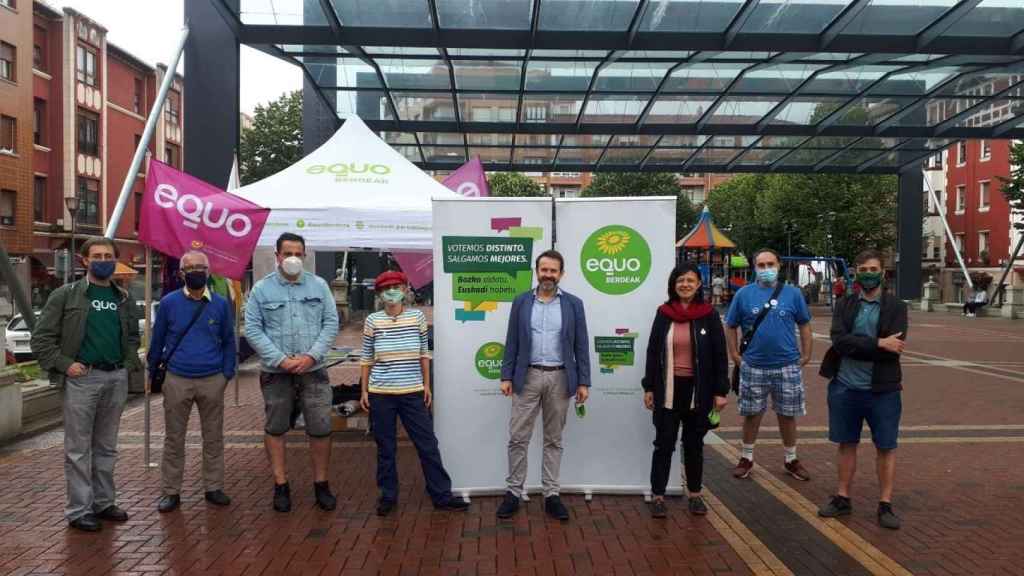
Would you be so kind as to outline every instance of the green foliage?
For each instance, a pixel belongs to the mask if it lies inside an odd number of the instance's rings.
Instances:
[[[869,247],[889,253],[896,245],[896,206],[898,182],[895,176],[831,174],[752,174],[739,176],[715,188],[709,196],[709,207],[716,221],[738,245],[739,250],[748,255],[762,247],[774,248],[785,256],[790,239],[793,255],[840,256],[850,262],[859,251]],[[787,238],[787,224],[791,225],[791,238]]]
[[[243,185],[261,180],[278,172],[297,162],[302,156],[302,91],[295,91],[289,94],[283,94],[277,101],[256,107],[252,128],[243,130],[240,138],[239,161],[239,178]]]
[[[1012,214],[1019,217],[1015,222],[1014,227],[1018,229],[1024,229],[1024,142],[1018,142],[1010,147],[1010,162],[1011,170],[1008,178],[998,177],[1002,182],[1001,190],[1009,204]]]
[[[492,196],[513,197],[538,197],[547,196],[542,186],[533,180],[521,173],[517,172],[499,172],[488,175],[488,181]]]
[[[664,196],[677,196],[676,229],[676,239],[680,238],[690,230],[697,220],[697,210],[686,196],[681,195],[676,175],[669,173],[600,173],[595,175],[590,185],[580,195],[586,197]]]

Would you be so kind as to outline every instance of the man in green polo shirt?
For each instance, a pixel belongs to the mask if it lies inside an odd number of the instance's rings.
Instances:
[[[88,272],[86,278],[60,287],[51,294],[42,311],[32,336],[31,347],[41,367],[47,371],[52,382],[63,389],[65,472],[67,487],[66,517],[71,527],[86,531],[98,531],[102,520],[121,522],[127,520],[128,514],[116,505],[116,491],[113,474],[117,456],[117,439],[121,415],[127,399],[129,372],[140,370],[138,322],[135,308],[125,292],[110,280],[116,265],[117,248],[110,239],[96,238],[84,243],[81,254]]]

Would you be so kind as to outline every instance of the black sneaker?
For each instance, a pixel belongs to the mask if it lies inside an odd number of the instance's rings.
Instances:
[[[818,516],[826,518],[833,518],[850,515],[852,512],[852,507],[851,500],[847,497],[835,495],[830,498],[829,503],[819,509]]]
[[[87,514],[69,522],[69,526],[78,530],[88,532],[96,532],[100,531],[102,526],[99,520],[92,514]]]
[[[128,520],[129,516],[124,510],[114,505],[112,505],[95,514],[96,518],[115,522],[124,522]]]
[[[376,509],[376,515],[383,517],[389,515],[392,511],[396,505],[395,501],[382,498],[381,497],[378,501]]]
[[[331,511],[335,510],[337,502],[336,498],[330,490],[327,481],[314,483],[314,493],[317,506],[326,511]]]
[[[882,527],[893,530],[899,530],[901,523],[899,517],[895,515],[890,502],[879,502],[878,511],[878,522]]]
[[[496,517],[504,519],[511,518],[517,511],[521,500],[510,491],[507,491],[503,499],[496,512]]]
[[[287,482],[283,484],[274,484],[273,509],[278,512],[290,512],[291,508],[290,489],[289,485]]]
[[[701,496],[693,496],[688,499],[688,510],[692,515],[701,516],[706,515],[708,512],[705,502]]]
[[[171,512],[177,509],[180,504],[180,495],[176,494],[171,495],[165,495],[158,501],[158,512],[162,514]]]
[[[440,503],[435,503],[434,508],[439,510],[452,511],[456,512],[465,511],[470,507],[470,503],[460,497],[450,496],[448,499]]]
[[[205,492],[204,499],[210,503],[219,506],[229,506],[232,500],[222,490],[218,489],[218,490],[209,491]]]
[[[663,499],[654,498],[650,505],[651,516],[654,518],[666,518],[667,514],[667,509]]]
[[[569,512],[568,510],[561,501],[559,495],[553,495],[551,496],[545,497],[545,510],[547,514],[561,521],[565,521],[569,520]]]

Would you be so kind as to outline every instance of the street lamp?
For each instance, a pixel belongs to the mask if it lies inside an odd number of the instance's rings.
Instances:
[[[71,281],[75,281],[75,242],[77,215],[80,207],[80,200],[77,195],[64,197],[65,206],[71,217],[71,227],[70,250],[68,261],[68,267],[70,270],[70,277]]]

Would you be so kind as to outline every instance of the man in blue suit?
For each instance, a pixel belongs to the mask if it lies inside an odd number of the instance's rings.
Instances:
[[[507,493],[497,511],[498,518],[510,518],[518,509],[527,474],[527,452],[537,413],[541,411],[543,422],[543,458],[542,481],[546,513],[563,521],[570,519],[568,511],[559,498],[559,472],[562,453],[562,435],[570,399],[575,395],[577,404],[583,404],[589,396],[590,370],[588,335],[583,303],[580,299],[558,288],[558,284],[564,272],[564,259],[558,251],[548,250],[538,257],[535,265],[538,284],[536,289],[518,296],[512,304],[501,374],[501,391],[513,399],[509,428]]]

